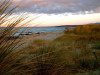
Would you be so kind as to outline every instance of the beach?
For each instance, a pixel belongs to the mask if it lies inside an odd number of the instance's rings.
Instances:
[[[30,35],[26,35],[24,38],[30,40],[28,39],[32,40],[36,40],[38,39],[45,40],[53,40],[57,38],[58,37],[62,36],[63,34],[63,32],[47,32],[46,33],[34,34]]]

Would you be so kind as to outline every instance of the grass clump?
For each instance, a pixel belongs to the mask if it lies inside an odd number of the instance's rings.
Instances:
[[[44,40],[38,39],[39,40],[34,40],[32,44],[36,45],[37,46],[41,46],[46,45],[50,42],[48,40],[48,42]]]
[[[19,72],[16,70],[15,69],[22,66],[26,64],[22,64],[21,66],[21,62],[20,65],[18,62],[22,60],[25,60],[23,59],[27,56],[22,54],[25,54],[25,51],[21,50],[20,50],[22,46],[24,43],[25,42],[23,42],[19,39],[17,39],[21,36],[18,36],[18,38],[15,38],[15,35],[19,29],[20,28],[16,28],[16,26],[22,23],[25,19],[26,18],[23,18],[20,16],[17,17],[16,20],[11,21],[13,22],[10,22],[11,20],[9,20],[9,17],[11,17],[13,13],[15,8],[16,8],[16,6],[13,8],[11,8],[12,2],[9,0],[2,0],[4,1],[0,1],[0,75],[8,75],[15,74],[16,72],[14,73],[14,71],[16,71]],[[20,70],[19,74],[21,72]],[[6,27],[1,27],[4,26]],[[13,18],[14,18],[13,16],[12,20]]]

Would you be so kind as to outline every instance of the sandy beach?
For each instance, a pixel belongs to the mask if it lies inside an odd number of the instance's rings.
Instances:
[[[17,39],[22,41],[22,42],[20,42],[20,44],[23,44],[23,47],[21,46],[21,48],[26,47],[32,43],[33,43],[33,41],[35,41],[35,40],[48,40],[48,41],[52,41],[58,37],[62,36],[64,34],[63,32],[46,32],[46,33],[40,33],[40,34],[33,33],[32,35],[23,35],[20,38]],[[23,43],[24,43],[24,44]],[[19,49],[20,49],[20,48]]]
[[[45,33],[36,34],[34,33],[31,35],[23,35],[24,38],[22,39],[27,40],[35,40],[39,39],[44,40],[53,40],[57,38],[58,37],[62,36],[64,33],[62,32],[47,32]]]

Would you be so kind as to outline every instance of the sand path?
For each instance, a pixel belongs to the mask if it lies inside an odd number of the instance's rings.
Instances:
[[[29,35],[25,35],[27,36],[23,39],[28,40],[35,40],[39,39],[46,40],[53,40],[57,38],[58,37],[62,36],[64,33],[60,32],[50,32],[46,33],[37,34]]]
[[[23,46],[24,47],[26,47],[32,43],[33,43],[34,40],[47,40],[51,41],[57,38],[58,37],[62,36],[64,33],[62,32],[49,32],[47,33],[36,34],[21,36],[24,38],[19,38],[22,42],[20,43],[24,43]],[[22,48],[22,47],[21,46],[21,48]],[[20,48],[19,47],[19,49],[20,49]]]

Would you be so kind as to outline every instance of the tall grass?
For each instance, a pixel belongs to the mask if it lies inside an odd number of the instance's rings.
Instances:
[[[10,73],[13,69],[17,67],[21,66],[23,65],[14,65],[18,63],[17,62],[24,58],[25,57],[21,54],[25,52],[23,51],[19,51],[18,48],[20,48],[24,43],[19,39],[15,38],[14,37],[16,33],[16,32],[20,29],[15,27],[23,22],[25,20],[26,19],[20,16],[17,17],[17,19],[12,21],[12,20],[8,18],[11,17],[13,13],[16,8],[16,6],[12,8],[11,7],[12,3],[11,0],[6,0],[2,1],[0,0],[0,75],[9,75],[9,74],[11,75],[11,73]],[[12,19],[15,18],[14,16]],[[14,39],[12,40],[13,37]],[[13,22],[10,22],[11,21]],[[5,27],[2,27],[3,26]]]

